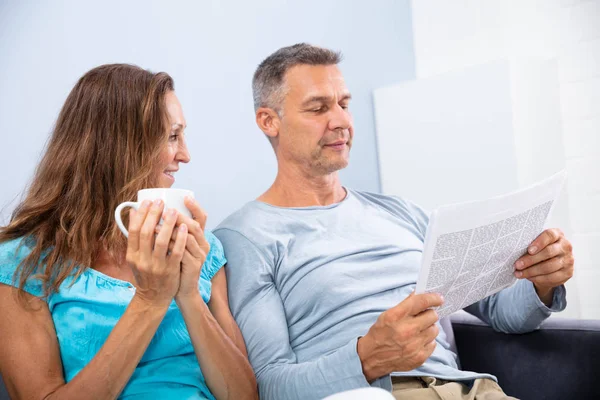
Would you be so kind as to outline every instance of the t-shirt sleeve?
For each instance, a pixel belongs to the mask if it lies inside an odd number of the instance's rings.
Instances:
[[[201,277],[209,281],[213,278],[216,273],[225,265],[227,261],[225,257],[223,246],[220,241],[212,232],[206,231],[205,236],[210,246],[209,254],[208,254],[204,264],[203,265],[201,273]]]
[[[30,253],[31,249],[23,240],[19,239],[9,241],[0,244],[0,283],[15,287],[19,287],[19,273],[17,271],[24,260]],[[43,286],[41,280],[32,275],[24,285],[23,290],[32,295],[39,297],[43,297]]]

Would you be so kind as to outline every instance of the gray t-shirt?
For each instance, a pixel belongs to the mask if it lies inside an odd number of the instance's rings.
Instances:
[[[356,347],[358,338],[365,335],[381,313],[401,302],[414,290],[419,271],[428,217],[423,210],[411,203],[399,198],[347,189],[348,194],[344,200],[333,205],[296,208],[275,207],[258,201],[252,201],[223,221],[213,232],[222,242],[225,250],[230,308],[243,334],[258,381],[261,399],[317,399],[340,391],[369,386],[363,374]],[[522,280],[510,288],[468,307],[468,311],[489,322],[495,329],[506,332],[523,332],[535,329],[551,312],[566,307],[564,288],[555,291],[553,309],[547,308],[539,299],[529,281]],[[440,328],[435,351],[423,365],[412,371],[396,374],[415,376],[432,376],[448,380],[468,380],[492,376],[458,370],[456,355],[451,351],[444,332]],[[370,384],[391,390],[391,379],[387,375]]]

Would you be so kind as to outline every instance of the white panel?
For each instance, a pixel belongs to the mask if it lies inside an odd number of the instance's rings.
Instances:
[[[561,85],[561,90],[560,94],[561,98],[562,113],[565,118],[588,118],[600,116],[600,76],[593,79],[588,79],[572,83],[568,83]]]
[[[600,37],[600,0],[592,0],[587,2],[583,2],[572,9],[573,16],[572,17],[576,24],[578,37],[576,38],[582,41],[594,39]]]
[[[443,204],[486,198],[514,190],[518,187],[512,120],[508,62],[502,61],[433,78],[414,81],[391,87],[376,90],[374,96],[382,192],[404,196],[430,209]]]
[[[588,118],[564,118],[563,123],[564,141],[566,158],[589,156],[600,156],[600,114],[599,116]]]
[[[520,187],[525,187],[565,168],[565,158],[560,113],[559,90],[557,65],[555,61],[547,61],[529,58],[515,58],[510,63],[511,77],[510,81],[513,118],[514,137],[516,146],[517,167]],[[565,187],[555,206],[553,213],[548,222],[548,226],[561,228],[566,234],[571,235],[567,190]]]
[[[595,77],[600,73],[600,38],[575,44],[565,48],[564,52],[559,54],[559,73],[561,82],[569,82],[578,81]]]

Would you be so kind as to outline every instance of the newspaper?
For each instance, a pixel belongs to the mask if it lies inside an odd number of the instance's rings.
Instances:
[[[514,284],[517,280],[514,276],[514,263],[526,253],[529,245],[543,230],[564,183],[567,173],[563,170],[553,176],[522,190],[488,200],[444,206],[434,210],[431,216],[426,235],[421,268],[416,288],[416,293],[425,293],[434,292],[444,295],[444,304],[436,311],[441,318],[476,302]]]

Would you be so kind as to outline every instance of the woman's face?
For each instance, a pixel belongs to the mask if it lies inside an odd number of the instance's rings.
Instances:
[[[160,168],[159,172],[158,187],[168,188],[172,186],[175,181],[174,174],[178,171],[180,162],[187,163],[190,161],[190,155],[187,148],[184,135],[184,131],[186,127],[186,123],[180,103],[174,92],[170,91],[165,96],[166,106],[169,119],[168,124],[168,141],[159,158],[159,164]]]

